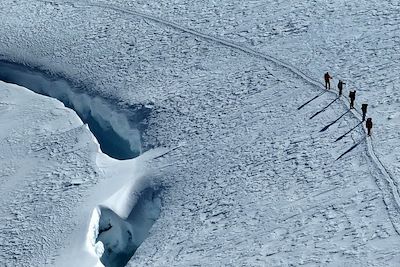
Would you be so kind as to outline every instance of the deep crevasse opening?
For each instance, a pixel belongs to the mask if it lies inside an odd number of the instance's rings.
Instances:
[[[136,250],[145,239],[150,228],[155,221],[159,216],[161,205],[161,200],[159,197],[159,192],[152,188],[148,188],[142,191],[137,203],[125,220],[119,216],[112,210],[103,206],[99,206],[98,209],[100,214],[98,234],[96,241],[101,243],[103,252],[101,258],[101,262],[108,267],[116,267],[125,266]]]
[[[76,112],[83,122],[88,124],[91,131],[98,141],[103,152],[113,158],[118,159],[128,159],[136,157],[142,153],[141,134],[138,127],[148,115],[151,110],[143,105],[138,105],[134,107],[137,121],[129,121],[126,116],[113,110],[104,100],[98,97],[92,97],[82,92],[62,77],[47,74],[33,68],[8,62],[0,61],[0,80],[25,87],[37,93],[52,97],[57,99]]]
[[[56,98],[66,106],[74,110],[84,123],[88,124],[89,128],[97,140],[102,151],[110,157],[118,160],[135,158],[142,153],[141,132],[136,126],[149,114],[150,109],[142,105],[135,107],[135,121],[131,123],[125,115],[115,111],[112,107],[99,97],[92,97],[82,92],[62,77],[50,75],[33,68],[8,62],[0,62],[0,80],[25,87],[37,93]],[[124,267],[136,250],[145,239],[151,227],[159,216],[161,207],[160,190],[158,186],[149,184],[145,186],[134,184],[140,182],[140,175],[130,174],[126,176],[139,180],[126,183],[123,188],[113,194],[111,198],[104,199],[104,203],[113,203],[109,205],[100,205],[94,208],[88,234],[93,240],[93,247],[105,267]],[[113,205],[117,206],[130,207],[124,218],[118,215],[118,208],[112,209]]]

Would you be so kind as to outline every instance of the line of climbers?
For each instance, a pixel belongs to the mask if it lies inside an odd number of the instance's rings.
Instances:
[[[328,90],[330,90],[330,81],[332,78],[328,72],[324,73],[325,87]],[[350,104],[350,109],[354,109],[354,105],[356,92],[355,90],[349,92]],[[368,136],[371,136],[371,130],[373,125],[372,120],[372,118],[367,118],[366,123],[367,132]],[[365,121],[366,117],[367,110],[368,104],[362,104],[361,108],[362,114],[362,121]],[[339,80],[338,85],[337,84],[339,91],[339,97],[342,96],[344,82],[341,80]]]

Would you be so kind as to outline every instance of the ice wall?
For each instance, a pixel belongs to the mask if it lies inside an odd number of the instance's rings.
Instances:
[[[65,106],[72,108],[77,113],[84,123],[88,124],[90,129],[97,139],[103,152],[112,157],[118,159],[127,159],[135,157],[142,153],[141,136],[139,131],[125,115],[115,111],[102,99],[98,97],[91,97],[84,93],[69,82],[61,77],[51,75],[32,68],[7,62],[0,62],[0,80],[26,87],[38,93],[53,97],[63,102]],[[136,112],[148,112],[144,106]],[[138,116],[139,118],[144,116]]]

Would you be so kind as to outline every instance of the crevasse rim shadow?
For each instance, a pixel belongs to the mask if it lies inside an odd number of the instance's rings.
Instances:
[[[10,82],[27,88],[34,92],[60,100],[65,106],[75,110],[83,122],[88,124],[92,132],[98,140],[103,151],[117,159],[126,159],[136,157],[142,149],[146,150],[150,148],[150,145],[137,151],[131,150],[126,142],[128,142],[124,137],[119,135],[115,130],[110,127],[101,127],[101,122],[95,119],[91,112],[86,113],[82,113],[75,109],[74,103],[61,88],[66,88],[75,96],[86,96],[92,99],[97,99],[108,106],[112,111],[125,117],[131,128],[138,130],[138,139],[142,144],[143,134],[148,125],[146,120],[150,115],[151,109],[142,104],[137,104],[131,105],[125,104],[112,97],[106,97],[101,95],[101,91],[95,94],[93,89],[93,85],[86,85],[82,82],[76,81],[61,73],[54,73],[48,70],[26,64],[22,64],[2,59],[0,61],[0,79],[6,82]],[[54,85],[54,92],[60,93],[51,94]],[[113,136],[116,138],[108,138],[105,136]],[[120,149],[119,153],[116,148]]]
[[[315,115],[313,115],[308,119],[312,119],[316,116],[324,111],[335,102],[341,97],[336,97],[335,99],[322,109],[314,114]]]
[[[131,117],[136,115],[134,111],[140,108],[144,108],[144,104],[140,103],[133,104],[125,103],[111,95],[102,95],[102,91],[95,91],[93,88],[97,87],[94,83],[86,81],[84,82],[76,79],[64,73],[58,72],[53,72],[47,69],[37,66],[31,65],[24,63],[20,63],[4,59],[0,59],[0,67],[12,68],[22,70],[28,73],[33,74],[37,73],[43,75],[47,79],[55,82],[56,81],[61,80],[65,82],[72,88],[73,88],[75,93],[80,93],[85,94],[93,98],[99,98],[104,101],[115,107],[118,107],[118,111],[125,113]],[[46,96],[48,96],[44,93],[39,93]],[[150,104],[155,104],[153,103],[147,103]],[[0,75],[2,75],[1,71]]]

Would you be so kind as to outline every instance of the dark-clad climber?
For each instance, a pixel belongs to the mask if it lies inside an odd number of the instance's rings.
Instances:
[[[337,84],[339,91],[339,96],[342,96],[343,86],[345,83],[341,80],[339,80],[338,85]]]
[[[356,91],[350,91],[349,95],[350,101],[350,109],[354,109],[354,103],[355,99]]]
[[[329,90],[330,88],[330,79],[332,79],[332,78],[327,71],[324,75],[325,84],[325,88]]]
[[[361,108],[362,112],[362,121],[366,121],[365,120],[366,117],[368,104],[362,104]]]
[[[371,130],[373,125],[372,120],[372,118],[368,118],[366,121],[366,125],[367,131],[368,136],[371,136]]]

